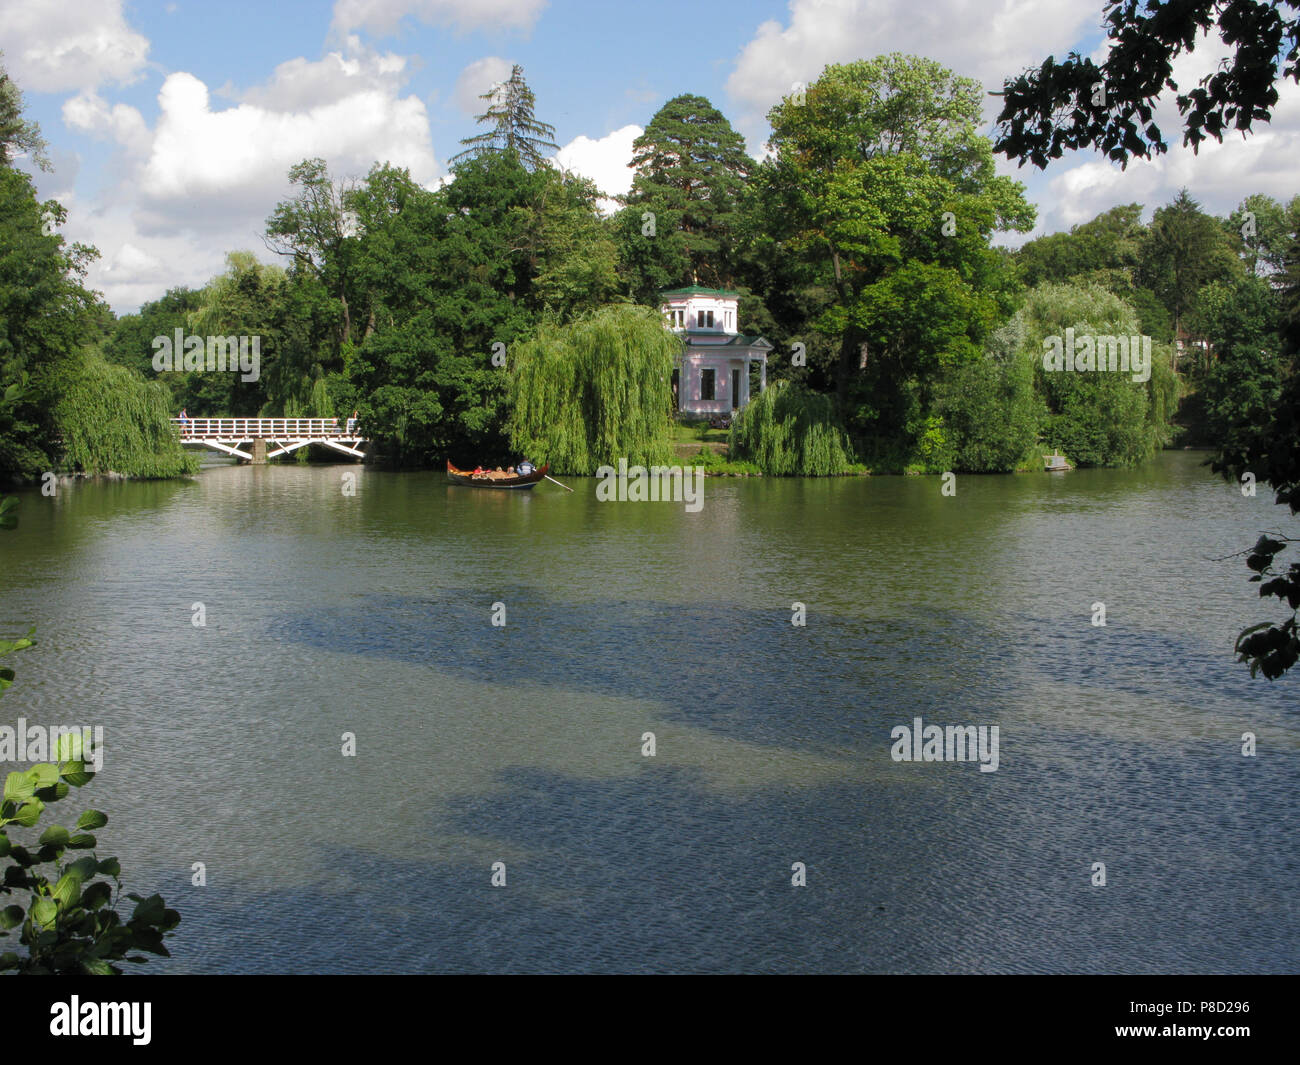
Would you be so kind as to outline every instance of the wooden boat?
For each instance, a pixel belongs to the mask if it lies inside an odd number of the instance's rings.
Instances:
[[[472,472],[458,469],[447,461],[447,476],[452,484],[494,489],[521,490],[531,489],[547,475],[550,465],[541,467],[526,475],[506,475],[498,476],[476,475]]]

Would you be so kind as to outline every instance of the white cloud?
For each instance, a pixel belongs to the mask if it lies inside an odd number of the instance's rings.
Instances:
[[[932,0],[926,3],[901,3],[896,0],[791,0],[788,26],[772,19],[760,24],[753,39],[741,50],[725,90],[743,109],[736,126],[746,133],[752,152],[759,152],[767,133],[765,113],[798,83],[814,82],[827,64],[873,57],[895,51],[935,58],[961,76],[975,77],[989,89],[1000,88],[1005,78],[1041,61],[1047,55],[1067,51],[1101,22],[1097,0],[989,0],[983,4],[963,0]]]
[[[92,90],[84,90],[79,94],[66,100],[62,108],[62,115],[65,125],[96,138],[111,140],[123,147],[132,156],[146,151],[151,139],[151,134],[141,113],[136,108],[119,103],[110,107],[106,101]]]
[[[150,41],[129,27],[124,17],[121,0],[0,0],[0,23],[3,27],[4,64],[20,88],[26,91],[55,92],[87,90],[106,83],[130,83],[138,78],[146,65]]]
[[[547,4],[545,0],[336,0],[333,11],[332,30],[340,36],[358,29],[363,29],[377,36],[394,35],[405,18],[410,18],[429,25],[453,27],[460,31],[482,28],[530,30]]]
[[[269,191],[282,184],[288,167],[306,157],[323,156],[342,173],[363,174],[376,159],[411,168],[417,180],[428,180],[435,170],[424,103],[414,95],[399,99],[376,88],[365,88],[306,110],[282,111],[245,103],[225,110],[212,110],[207,86],[192,74],[180,73],[167,77],[158,96],[161,109],[149,156],[141,172],[141,191],[146,198],[157,202],[205,202],[217,208],[232,194]]]
[[[642,126],[628,125],[614,131],[602,138],[596,139],[578,136],[562,147],[555,158],[563,169],[575,172],[590,179],[608,198],[600,205],[607,213],[618,207],[612,197],[630,192],[634,173],[631,164],[634,140],[643,132]]]
[[[458,77],[454,90],[454,99],[461,111],[471,116],[483,113],[485,102],[481,97],[498,85],[508,80],[512,72],[513,64],[508,60],[495,56],[488,56],[477,60],[467,65]]]
[[[266,84],[232,94],[242,102],[230,107],[214,106],[208,86],[189,72],[168,75],[158,94],[159,115],[151,128],[136,108],[108,102],[95,92],[83,92],[64,103],[64,121],[75,130],[114,141],[117,151],[110,168],[120,175],[96,201],[70,215],[66,235],[98,246],[105,257],[90,270],[89,281],[104,291],[114,309],[128,310],[178,284],[200,284],[221,270],[227,250],[260,249],[265,220],[277,202],[292,194],[286,171],[304,158],[323,157],[337,178],[361,178],[377,160],[408,168],[414,180],[431,186],[439,176],[424,102],[416,95],[400,95],[406,59],[367,51],[354,41],[349,53],[332,53],[317,61],[297,59],[281,64]]]
[[[232,95],[240,101],[273,110],[286,111],[306,110],[339,101],[366,89],[395,94],[407,78],[408,58],[390,52],[381,54],[365,47],[355,35],[347,39],[345,50],[330,52],[317,62],[298,57],[279,64],[267,84],[236,93],[227,86],[222,89],[223,95]]]

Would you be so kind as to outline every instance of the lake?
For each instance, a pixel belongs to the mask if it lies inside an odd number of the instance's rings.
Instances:
[[[955,496],[942,496],[940,478],[708,479],[698,514],[673,503],[598,502],[592,478],[515,494],[449,486],[443,473],[393,473],[356,466],[209,466],[187,482],[64,482],[53,499],[24,491],[19,529],[0,535],[6,565],[0,632],[38,627],[39,646],[8,659],[19,677],[0,704],[0,722],[103,726],[104,772],[55,809],[64,822],[89,805],[109,813],[98,855],[120,857],[127,891],[161,891],[184,918],[156,972],[401,972],[452,971],[1295,972],[1300,962],[1297,875],[1300,870],[1300,677],[1254,681],[1230,650],[1239,629],[1282,612],[1259,601],[1239,552],[1288,521],[1267,490],[1250,499],[1208,472],[1204,454],[1167,451],[1139,470],[958,478]],[[999,763],[893,760],[893,729],[923,724],[998,727]],[[1257,736],[1257,756],[1242,756],[1244,732]]]

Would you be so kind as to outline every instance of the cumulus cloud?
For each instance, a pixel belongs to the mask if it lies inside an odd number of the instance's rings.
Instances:
[[[139,78],[146,65],[150,41],[127,26],[121,0],[0,0],[0,23],[3,27],[3,48],[6,68],[19,86],[26,91],[48,92],[81,91],[109,83],[127,84]]]
[[[432,185],[439,176],[424,102],[415,95],[400,95],[406,59],[357,47],[346,53],[332,53],[317,61],[297,59],[281,64],[265,84],[234,94],[239,103],[226,107],[214,106],[209,86],[191,73],[179,72],[166,77],[158,93],[158,117],[151,127],[138,110],[85,90],[65,103],[62,116],[70,128],[114,142],[120,180],[68,222],[68,236],[97,244],[105,256],[89,275],[116,309],[132,310],[141,298],[152,299],[177,283],[198,284],[220,270],[227,250],[261,247],[260,235],[275,203],[291,194],[286,171],[304,158],[323,157],[337,178],[362,177],[377,160],[408,168],[416,181]]]
[[[336,34],[345,35],[360,28],[376,36],[395,35],[406,18],[434,26],[449,26],[461,31],[483,28],[530,30],[546,6],[546,0],[336,0],[333,11],[332,29]]]
[[[239,101],[272,110],[285,111],[305,110],[342,100],[363,90],[374,90],[394,95],[406,81],[409,58],[389,52],[381,54],[366,48],[355,35],[348,38],[344,50],[329,53],[320,60],[312,61],[299,57],[280,64],[266,84],[238,92],[225,87],[222,94],[234,96]]]
[[[96,138],[114,141],[130,155],[139,154],[147,150],[152,135],[139,109],[119,103],[111,106],[93,90],[84,90],[65,101],[62,108],[62,117],[67,126]]]
[[[457,105],[466,115],[475,115],[483,113],[485,102],[480,97],[510,78],[513,66],[510,61],[496,56],[487,56],[468,64],[462,71],[455,84],[454,98]]]
[[[812,83],[827,64],[850,61],[896,51],[934,58],[962,76],[975,77],[989,89],[1000,88],[1005,78],[1041,61],[1048,54],[1066,52],[1101,22],[1097,0],[992,0],[974,5],[967,0],[933,0],[924,4],[900,3],[896,0],[790,0],[789,24],[770,19],[759,26],[753,39],[742,49],[726,85],[726,91],[743,109],[737,124],[746,134],[752,151],[759,152],[767,132],[763,117],[797,83]]]
[[[630,191],[634,174],[631,164],[634,140],[644,131],[641,126],[627,125],[599,139],[578,136],[562,147],[555,158],[563,169],[577,173],[592,180],[607,198],[600,206],[608,213],[618,207],[612,197],[625,194]]]

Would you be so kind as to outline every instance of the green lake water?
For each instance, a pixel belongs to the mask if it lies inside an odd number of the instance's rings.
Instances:
[[[709,479],[698,514],[672,503],[599,503],[593,479],[509,494],[448,486],[444,475],[340,466],[208,467],[188,482],[61,484],[54,499],[25,491],[18,531],[3,534],[6,576],[0,622],[9,634],[37,625],[39,646],[10,659],[19,679],[0,703],[0,722],[103,726],[105,769],[76,800],[109,813],[99,854],[120,856],[128,889],[160,890],[184,917],[160,972],[465,971],[1293,971],[1300,962],[1296,901],[1300,776],[1299,678],[1252,681],[1230,651],[1240,628],[1279,613],[1260,602],[1237,553],[1286,519],[1267,491],[1250,500],[1210,474],[1200,453],[1168,452],[1138,470],[958,478],[956,496],[943,497],[939,478]],[[891,730],[921,717],[926,724],[999,726],[999,764],[893,761]],[[1258,756],[1242,757],[1242,733],[1257,735]],[[1107,886],[1091,885],[1093,863],[1105,862]],[[491,885],[493,863],[505,862],[506,886]],[[791,886],[794,862],[806,868],[806,887]]]

